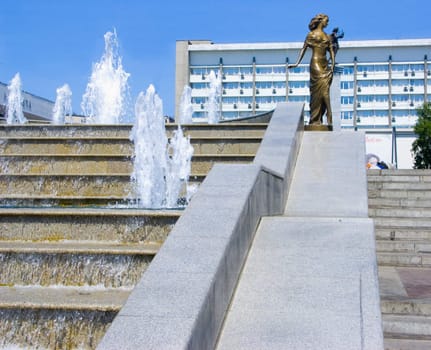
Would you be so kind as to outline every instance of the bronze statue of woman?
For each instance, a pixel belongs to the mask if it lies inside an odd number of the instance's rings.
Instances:
[[[303,58],[308,47],[312,48],[312,54],[310,64],[310,125],[321,125],[323,116],[326,113],[328,125],[332,125],[332,114],[330,102],[330,86],[332,82],[333,74],[335,63],[335,55],[333,50],[331,38],[322,30],[329,24],[329,17],[324,14],[317,14],[310,22],[309,26],[310,32],[308,33],[296,63],[288,66],[288,68],[297,67]],[[327,57],[327,51],[330,55],[330,62]]]

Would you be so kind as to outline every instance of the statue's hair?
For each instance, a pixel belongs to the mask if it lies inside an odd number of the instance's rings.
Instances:
[[[325,14],[318,14],[312,18],[309,24],[309,30],[311,31],[315,29],[316,29],[319,24],[324,18],[328,18],[329,17]]]

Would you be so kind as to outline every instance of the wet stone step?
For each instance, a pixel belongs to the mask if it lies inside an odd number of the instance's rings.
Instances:
[[[118,312],[130,294],[133,288],[107,288],[103,286],[83,287],[76,287],[58,285],[49,287],[39,286],[0,286],[0,310],[5,309],[20,309],[63,310],[100,311],[109,311]]]
[[[103,197],[116,196],[122,199],[131,197],[134,185],[131,180],[131,174],[119,173],[121,174],[91,174],[87,175],[83,174],[72,175],[68,174],[38,175],[8,174],[0,174],[0,200],[8,198],[31,198],[35,196],[51,195],[60,196],[96,196]],[[207,174],[199,174],[195,173],[190,175],[188,185],[199,185]]]
[[[153,255],[132,254],[122,254],[117,251],[113,253],[97,253],[77,252],[73,253],[59,252],[46,253],[41,251],[27,252],[10,251],[0,253],[0,285],[8,286],[23,285],[30,285],[51,286],[55,285],[76,286],[94,286],[101,285],[109,288],[128,287],[133,287],[141,277],[151,262]]]
[[[72,175],[89,174],[98,174],[103,173],[107,174],[128,173],[132,173],[133,167],[133,161],[131,157],[119,155],[37,155],[30,155],[0,155],[0,169],[3,174],[15,174],[19,173],[26,174],[50,174],[67,173]],[[251,163],[254,159],[255,154],[209,154],[205,155],[196,155],[192,157],[191,173],[208,173],[215,163]]]
[[[101,241],[113,241],[126,243],[149,242],[163,242],[182,213],[182,210],[152,210],[121,208],[113,209],[103,208],[0,208],[0,240],[7,240],[48,241],[55,242],[64,240]]]
[[[94,138],[88,137],[25,137],[7,138],[0,138],[0,154],[5,155],[37,155],[41,154],[66,155],[112,155],[133,156],[134,152],[134,146],[130,138],[108,137],[98,137]],[[226,137],[196,137],[190,138],[190,142],[194,149],[194,154],[245,154],[256,153],[262,139],[261,137],[234,136],[228,136]]]
[[[0,348],[5,349],[95,349],[115,317],[117,313],[116,311],[109,311],[46,309],[6,308],[0,310]]]
[[[53,135],[57,137],[114,137],[129,138],[130,133],[132,128],[132,124],[100,125],[91,125],[87,124],[73,125],[0,125],[0,137],[49,137]],[[211,136],[218,137],[246,136],[255,137],[262,137],[264,134],[268,125],[267,123],[220,123],[216,125],[201,124],[181,125],[182,129],[185,135],[189,135],[192,137],[207,137]],[[165,124],[168,137],[170,137],[172,133],[178,129],[178,125],[174,124]]]
[[[90,241],[80,241],[39,242],[21,241],[0,241],[0,253],[23,253],[56,254],[112,254],[135,255],[147,255],[152,256],[156,255],[162,244],[157,242],[147,243],[129,243]]]

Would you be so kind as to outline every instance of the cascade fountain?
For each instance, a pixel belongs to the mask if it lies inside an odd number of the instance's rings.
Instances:
[[[8,86],[7,111],[7,124],[23,124],[28,122],[23,113],[22,100],[23,102],[21,87],[21,79],[19,73],[16,73]]]
[[[128,81],[130,74],[124,71],[121,57],[118,52],[118,43],[116,31],[112,32],[108,32],[104,35],[105,45],[105,51],[100,61],[94,64],[91,76],[81,103],[81,107],[84,115],[88,116],[88,121],[92,123],[109,124],[118,124],[125,115],[127,107]]]
[[[133,173],[131,177],[134,184],[137,198],[137,206],[146,208],[171,208],[176,207],[183,186],[187,182],[190,172],[193,149],[188,138],[184,138],[180,125],[169,143],[166,134],[162,101],[156,93],[154,86],[150,85],[145,93],[141,92],[138,97],[135,106],[135,123],[130,134],[130,138],[135,144]]]
[[[178,120],[179,120],[179,124],[192,124],[193,107],[191,101],[191,94],[192,90],[190,86],[186,85],[185,85],[183,89],[183,90],[180,102],[180,106],[179,110],[180,114]]]
[[[69,84],[65,84],[56,90],[56,100],[53,109],[52,119],[54,124],[64,124],[66,115],[72,115],[72,108],[71,99],[72,93],[68,85]]]
[[[208,99],[207,104],[207,112],[208,124],[216,124],[219,122],[221,113],[220,108],[221,90],[222,84],[220,75],[217,77],[214,71],[211,71],[209,75],[209,80],[210,82]]]

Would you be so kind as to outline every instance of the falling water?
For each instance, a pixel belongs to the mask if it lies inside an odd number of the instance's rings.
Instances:
[[[188,187],[188,181],[191,170],[191,161],[194,150],[190,143],[190,136],[185,137],[179,124],[177,129],[172,135],[169,146],[168,153],[170,155],[168,163],[168,172],[166,180],[167,182],[167,207],[175,207],[184,184],[186,187],[186,200],[189,201],[190,191]]]
[[[192,124],[193,107],[191,101],[191,94],[192,90],[190,86],[186,85],[185,85],[183,89],[182,95],[181,98],[179,112],[180,113],[178,119],[180,124]]]
[[[68,85],[69,84],[65,84],[56,90],[56,100],[53,109],[52,119],[54,124],[64,124],[66,115],[72,115],[72,108],[71,99],[72,93]]]
[[[7,124],[23,124],[28,122],[23,113],[23,109],[22,104],[23,100],[21,88],[21,79],[19,73],[17,73],[10,82],[8,86],[7,111]]]
[[[118,53],[118,43],[116,31],[112,32],[108,32],[104,35],[105,45],[105,51],[100,61],[94,64],[91,76],[81,103],[81,107],[84,114],[89,117],[89,122],[104,124],[118,124],[125,115],[127,106],[126,102],[128,90],[128,85],[127,81],[130,74],[124,71],[122,64],[122,60]]]
[[[188,180],[191,164],[191,158],[193,151],[188,138],[184,137],[180,128],[174,134],[169,144],[166,134],[162,101],[156,93],[154,86],[150,85],[145,93],[141,92],[138,97],[135,106],[135,123],[132,129],[130,137],[135,144],[134,165],[132,180],[135,185],[135,190],[137,198],[137,203],[140,207],[151,208],[167,208],[176,207],[179,195],[183,184]]]
[[[220,118],[220,108],[221,88],[222,84],[221,77],[217,77],[214,71],[210,71],[209,78],[210,83],[208,99],[207,104],[207,108],[208,124],[215,124],[219,122]]]

